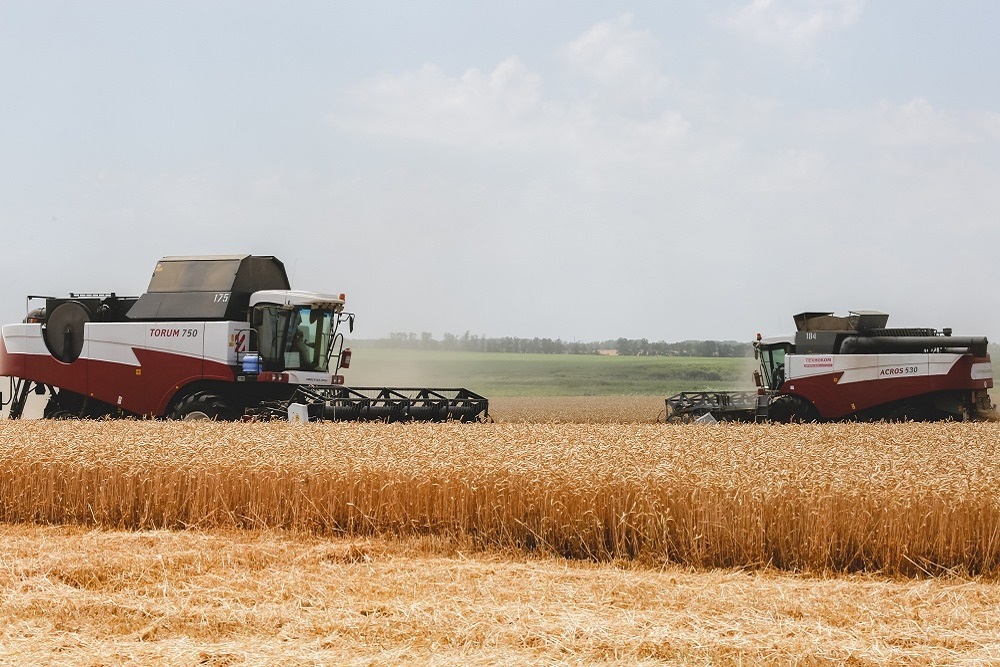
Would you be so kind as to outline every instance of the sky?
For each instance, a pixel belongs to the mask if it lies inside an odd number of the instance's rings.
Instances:
[[[558,338],[586,342],[617,338],[742,340],[794,330],[792,315],[805,311],[882,310],[896,326],[952,327],[957,335],[986,335],[1000,342],[1000,261],[1000,40],[1000,3],[989,1],[866,0],[405,2],[0,0],[0,249],[2,322],[21,321],[29,294],[62,296],[74,291],[141,295],[160,256],[249,253],[281,258],[296,289],[347,294],[347,309],[357,314],[355,337],[376,338],[398,332]]]

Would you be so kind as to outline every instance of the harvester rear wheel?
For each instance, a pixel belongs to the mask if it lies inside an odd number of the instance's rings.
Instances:
[[[80,418],[83,413],[85,399],[82,395],[63,389],[51,394],[43,410],[43,418],[48,419],[67,419]]]
[[[925,421],[932,419],[931,411],[924,406],[916,403],[905,403],[890,410],[887,416],[888,421],[894,422]]]
[[[89,398],[81,394],[64,389],[50,389],[51,393],[43,412],[43,417],[47,419],[98,419],[110,417],[122,416],[114,407],[101,401]]]
[[[235,421],[238,416],[235,410],[219,395],[207,392],[195,392],[185,398],[172,409],[169,415],[169,419],[184,420]]]

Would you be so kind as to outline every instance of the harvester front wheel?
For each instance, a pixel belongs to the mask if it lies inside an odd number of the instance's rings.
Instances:
[[[814,406],[806,400],[800,397],[792,395],[781,395],[772,400],[769,406],[769,417],[772,422],[783,423],[797,423],[818,421],[819,415]]]
[[[206,392],[196,392],[186,397],[171,410],[168,418],[176,420],[184,420],[233,421],[237,419],[236,411],[221,397],[215,394]]]

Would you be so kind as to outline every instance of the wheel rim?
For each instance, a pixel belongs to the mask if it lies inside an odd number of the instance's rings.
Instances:
[[[184,415],[181,420],[186,421],[208,421],[212,418],[205,412],[201,410],[194,410]]]

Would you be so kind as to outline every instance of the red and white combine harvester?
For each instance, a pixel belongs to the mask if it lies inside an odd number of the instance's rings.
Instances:
[[[0,342],[0,375],[10,377],[9,418],[21,418],[29,394],[48,394],[44,417],[141,417],[228,420],[277,417],[304,420],[471,421],[488,419],[488,400],[466,389],[346,387],[340,371],[349,367],[351,354],[338,330],[343,323],[353,330],[354,314],[344,312],[345,296],[291,290],[283,263],[271,256],[230,255],[222,256],[164,257],[155,267],[147,292],[136,298],[107,294],[72,294],[68,297],[28,296],[28,304],[44,298],[45,307],[30,310],[23,323],[4,325]]]
[[[753,374],[758,390],[743,392],[684,392],[666,399],[666,413],[668,421],[717,420],[759,421],[910,420],[970,419],[993,416],[993,408],[988,391],[994,386],[987,337],[953,337],[951,329],[909,328],[886,328],[888,314],[872,311],[857,311],[842,317],[827,313],[804,313],[794,316],[797,332],[789,336],[758,337],[753,346],[760,368]]]

